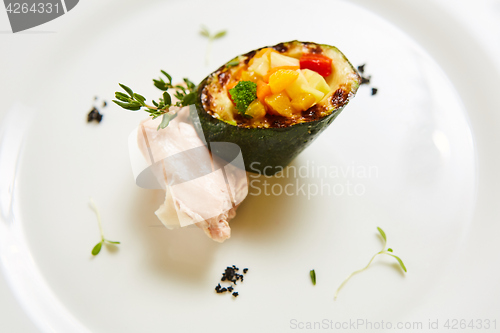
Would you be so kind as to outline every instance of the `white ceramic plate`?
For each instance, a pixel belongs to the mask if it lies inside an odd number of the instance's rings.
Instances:
[[[494,101],[482,98],[489,91],[466,77],[450,82],[459,75],[440,61],[443,54],[456,63],[466,63],[463,73],[473,73],[480,64],[470,63],[468,51],[458,53],[452,39],[440,49],[440,34],[424,35],[435,47],[424,48],[415,41],[420,35],[411,36],[373,11],[342,1],[286,2],[253,1],[250,6],[235,5],[234,1],[155,2],[145,3],[80,4],[53,26],[56,33],[39,34],[33,44],[40,56],[19,59],[20,64],[28,66],[16,85],[6,87],[17,103],[5,119],[0,162],[2,173],[2,221],[0,230],[3,270],[9,286],[40,332],[214,332],[231,328],[243,332],[283,332],[300,330],[319,321],[321,329],[357,322],[343,330],[379,330],[420,323],[424,330],[439,317],[441,330],[447,319],[468,320],[495,320],[498,303],[489,294],[469,292],[463,301],[477,301],[476,313],[458,305],[457,291],[467,289],[475,277],[463,274],[474,260],[466,253],[479,244],[489,250],[495,247],[478,241],[498,234],[498,227],[486,223],[484,216],[495,217],[496,211],[477,204],[478,197],[495,190],[479,181],[489,176],[482,157],[494,151],[475,130],[490,120],[472,114],[477,104],[492,108]],[[321,137],[291,164],[300,175],[286,178],[256,178],[232,225],[232,238],[221,245],[210,240],[197,228],[169,231],[160,226],[153,212],[162,201],[161,192],[135,187],[128,159],[127,136],[145,115],[123,111],[112,105],[102,109],[105,118],[100,125],[86,124],[85,117],[93,103],[110,102],[120,81],[149,97],[159,94],[150,81],[164,68],[177,79],[186,76],[196,82],[234,56],[259,47],[293,39],[314,41],[338,46],[355,66],[366,63],[365,72],[372,75],[372,86],[362,86],[354,100]],[[335,289],[350,272],[362,267],[382,246],[375,227],[380,226],[387,232],[389,246],[403,259],[409,271],[405,275],[392,258],[378,258],[370,269],[354,277],[333,302]],[[250,268],[238,289],[239,298],[213,292],[226,265]],[[106,248],[95,258],[89,252],[100,237],[95,217],[87,205],[90,195],[101,209],[106,237],[123,242],[116,250]],[[204,62],[207,41],[197,34],[202,23],[212,30],[228,29],[228,36],[214,42],[209,67]],[[474,268],[481,279],[487,274],[489,282],[500,276],[497,268],[487,268],[498,256],[482,255],[486,263]],[[275,195],[288,183],[294,195]],[[314,268],[318,284],[313,287],[308,274]],[[466,93],[477,95],[480,101],[475,105]],[[255,196],[257,188],[275,193]],[[432,31],[433,18],[422,17]],[[497,284],[488,289],[498,297]],[[370,87],[378,88],[378,94],[372,97]],[[421,13],[405,13],[412,20]]]

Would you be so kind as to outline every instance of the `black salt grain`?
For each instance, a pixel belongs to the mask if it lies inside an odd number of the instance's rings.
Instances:
[[[378,90],[377,88],[372,88],[371,96],[372,94],[372,96],[376,94],[377,94]]]

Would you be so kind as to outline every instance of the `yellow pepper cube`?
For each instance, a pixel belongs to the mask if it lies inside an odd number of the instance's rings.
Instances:
[[[293,99],[296,97],[305,93],[309,93],[315,97],[316,102],[318,102],[324,97],[324,93],[316,89],[312,88],[304,75],[300,69],[298,78],[290,85],[286,89],[287,94]]]
[[[300,62],[299,59],[298,59],[291,57],[275,52],[271,53],[270,54],[270,68],[286,66],[300,66]]]
[[[298,78],[299,74],[296,70],[283,69],[278,70],[269,77],[269,85],[273,94],[276,94],[281,92],[289,86]]]
[[[307,93],[303,93],[303,94],[298,95],[291,100],[291,104],[293,108],[299,111],[303,111],[308,109],[316,103],[316,98],[311,94]]]
[[[292,116],[295,111],[292,106],[289,97],[283,92],[282,92],[278,94],[274,94],[265,98],[265,102],[275,111],[280,115],[286,117],[292,117]]]
[[[255,72],[249,71],[243,71],[241,75],[240,81],[250,81],[256,83],[257,83],[258,79],[259,79]]]
[[[277,53],[276,51],[271,48],[265,48],[259,51],[258,51],[256,55],[250,60],[248,70],[256,73],[261,76],[265,76],[269,70],[270,68],[270,54],[273,53]]]
[[[302,70],[302,71],[308,82],[311,87],[324,93],[324,94],[328,94],[329,93],[331,89],[330,87],[322,76],[316,72],[313,71],[308,69],[307,69]]]
[[[250,104],[245,112],[245,114],[250,116],[255,119],[259,119],[264,117],[266,114],[266,110],[264,105],[257,99]]]

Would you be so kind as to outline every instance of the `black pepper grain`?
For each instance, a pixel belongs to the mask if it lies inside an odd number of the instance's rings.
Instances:
[[[238,292],[233,292],[234,289],[237,284],[238,280],[239,281],[243,282],[244,278],[245,277],[241,274],[240,274],[236,272],[240,270],[238,267],[234,265],[230,266],[227,266],[221,278],[221,282],[229,282],[232,284],[231,285],[227,287],[222,287],[219,282],[219,284],[215,287],[215,291],[218,293],[223,293],[227,291],[231,293],[232,291],[235,298],[239,295]],[[248,268],[244,268],[242,273],[246,273],[248,270]]]
[[[103,115],[99,113],[99,112],[94,106],[88,114],[87,117],[87,122],[90,122],[95,121],[98,123],[100,123],[102,119]]]
[[[369,84],[371,83],[371,75],[363,75],[365,72],[365,68],[366,64],[364,64],[357,67],[358,71],[360,74],[361,80],[360,85]],[[371,90],[371,94],[372,96],[377,94],[378,90],[377,88],[373,88],[372,86]]]
[[[367,84],[369,84],[371,79],[371,76],[367,76],[367,77],[362,76],[361,79],[360,85]]]

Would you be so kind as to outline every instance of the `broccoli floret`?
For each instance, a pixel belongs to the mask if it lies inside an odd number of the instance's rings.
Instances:
[[[240,114],[244,115],[246,110],[251,103],[257,98],[256,91],[257,93],[257,84],[253,82],[249,81],[239,81],[235,87],[229,90],[231,96],[236,105],[237,110]]]

